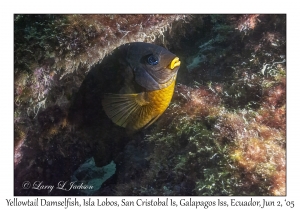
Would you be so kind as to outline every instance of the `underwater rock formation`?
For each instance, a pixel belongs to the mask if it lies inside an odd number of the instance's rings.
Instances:
[[[164,36],[163,32],[171,26],[172,22],[184,19],[186,15],[15,15],[15,111],[14,115],[15,129],[15,173],[16,195],[30,195],[48,193],[34,190],[23,191],[22,186],[22,180],[32,181],[39,177],[44,177],[47,170],[49,183],[61,179],[68,179],[76,168],[94,153],[103,154],[100,160],[95,157],[96,161],[105,164],[111,161],[112,154],[111,149],[104,145],[99,139],[112,139],[110,132],[119,134],[119,142],[116,140],[108,146],[116,149],[116,153],[119,153],[118,148],[126,144],[127,137],[124,132],[110,124],[101,124],[101,129],[105,131],[110,130],[104,134],[97,132],[99,123],[85,129],[75,128],[66,117],[71,103],[83,80],[90,68],[98,63],[115,48],[122,44],[134,41],[154,41],[157,37]],[[37,162],[36,154],[44,154],[39,156]],[[61,174],[54,174],[59,169]],[[62,164],[66,165],[62,170]],[[54,192],[58,194],[65,192]]]
[[[93,157],[96,163],[103,166],[110,163],[113,158],[116,165],[116,173],[103,183],[99,190],[93,191],[92,195],[286,195],[286,19],[285,15],[264,15],[40,15],[15,15],[15,111],[14,115],[15,129],[15,148],[14,155],[15,195],[83,195],[78,191],[46,191],[21,188],[24,181],[44,180],[45,184],[56,184],[60,180],[70,180],[80,166]],[[108,120],[79,127],[70,122],[67,117],[70,104],[91,67],[101,62],[104,56],[120,45],[131,41],[144,41],[154,43],[165,47],[180,58],[181,66],[177,78],[174,95],[169,107],[155,123],[131,136]]]

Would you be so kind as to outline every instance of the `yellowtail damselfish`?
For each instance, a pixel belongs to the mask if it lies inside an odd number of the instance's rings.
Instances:
[[[118,93],[105,93],[102,99],[102,103],[104,110],[107,115],[114,123],[118,125],[134,131],[150,125],[161,116],[168,106],[172,98],[174,90],[176,77],[180,66],[180,62],[178,57],[164,48],[150,43],[135,42],[127,44],[122,47],[124,51],[124,60],[127,65],[123,72],[124,82]]]
[[[109,55],[104,58],[102,62],[91,69],[82,84],[70,109],[70,117],[74,119],[78,118],[84,126],[96,126],[97,124],[104,128],[103,126],[108,126],[105,120],[105,114],[114,123],[133,132],[142,128],[150,125],[161,116],[168,106],[172,98],[174,90],[177,73],[180,66],[180,62],[178,57],[164,48],[154,44],[139,42],[135,42],[122,45],[117,48]],[[101,113],[102,108],[105,113]]]

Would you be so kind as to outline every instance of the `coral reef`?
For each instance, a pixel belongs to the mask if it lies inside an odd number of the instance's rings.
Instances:
[[[207,15],[15,15],[15,78],[14,85],[15,107],[14,118],[15,128],[14,141],[15,195],[168,195],[286,195],[286,16],[269,14],[227,15]],[[162,116],[150,127],[132,135],[127,135],[125,131],[102,119],[91,125],[77,126],[68,120],[68,109],[87,72],[118,46],[131,41],[142,41],[155,43],[164,46],[180,57],[181,63],[174,95],[171,104]],[[92,192],[74,191],[42,191],[22,189],[22,181],[43,180],[49,184],[55,184],[60,180],[69,180],[76,175],[78,181],[89,181],[75,171],[93,157],[97,166],[105,166],[113,160],[116,165],[115,174],[104,182],[99,189]]]

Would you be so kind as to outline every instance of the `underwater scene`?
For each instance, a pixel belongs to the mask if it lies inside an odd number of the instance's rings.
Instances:
[[[226,196],[286,196],[286,14],[78,14],[41,14],[14,14],[14,21],[14,187],[14,196]]]

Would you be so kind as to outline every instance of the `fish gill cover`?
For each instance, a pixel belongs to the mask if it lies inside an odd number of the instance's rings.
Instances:
[[[26,180],[33,183],[37,180],[44,180],[44,184],[55,185],[62,180],[71,181],[71,177],[79,178],[77,169],[93,158],[97,167],[106,166],[113,161],[116,165],[115,173],[102,184],[100,189],[91,192],[92,195],[286,195],[286,14],[208,15],[74,15],[14,15],[14,195],[83,195],[82,191],[73,189],[72,191],[23,189],[21,184]],[[89,117],[81,113],[76,119],[70,120],[70,110],[88,73],[97,66],[103,65],[104,58],[109,56],[114,49],[129,42],[147,42],[162,46],[179,58],[181,62],[177,76],[174,94],[170,104],[164,113],[150,126],[132,134],[127,134],[126,129],[116,125],[107,118]],[[89,116],[102,104],[99,98],[89,98],[94,104]],[[92,181],[100,179],[98,172],[88,174]],[[87,180],[78,180],[78,184]]]

